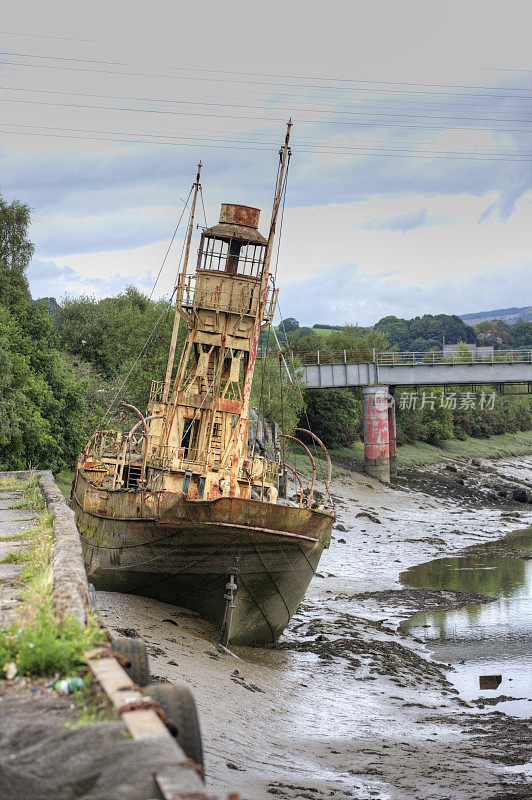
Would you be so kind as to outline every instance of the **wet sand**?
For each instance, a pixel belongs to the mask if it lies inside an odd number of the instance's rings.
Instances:
[[[462,547],[497,538],[532,521],[532,506],[497,496],[497,489],[510,483],[531,484],[532,459],[486,463],[479,467],[461,464],[408,472],[393,489],[356,473],[333,482],[338,518],[330,549],[325,552],[306,597],[279,643],[271,648],[235,648],[239,660],[216,653],[217,630],[187,610],[129,595],[98,593],[98,607],[111,630],[122,635],[141,635],[148,644],[153,674],[162,679],[186,683],[195,691],[202,724],[209,789],[222,795],[234,790],[249,800],[347,798],[394,800],[503,800],[530,797],[530,728],[526,722],[463,700],[452,686],[445,666],[432,661],[423,641],[404,633],[398,625],[411,614],[423,608],[451,607],[482,598],[450,592],[404,589],[397,576],[412,565],[461,551]]]

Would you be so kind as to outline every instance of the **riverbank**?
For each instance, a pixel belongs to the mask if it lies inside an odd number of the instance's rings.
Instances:
[[[246,798],[292,800],[335,800],[379,798],[383,800],[513,800],[529,797],[526,763],[530,755],[529,723],[463,700],[452,683],[450,670],[431,658],[425,641],[402,630],[401,623],[414,612],[431,607],[457,606],[482,600],[477,594],[403,588],[398,577],[411,566],[460,551],[467,546],[497,538],[532,521],[532,505],[497,495],[492,486],[532,481],[531,460],[489,462],[459,471],[430,467],[402,475],[396,487],[389,487],[358,473],[337,477],[332,486],[339,516],[330,549],[326,551],[307,595],[279,643],[267,649],[238,648],[239,661],[216,653],[217,631],[188,611],[134,596],[98,592],[98,606],[110,629],[121,635],[142,635],[148,644],[154,673],[161,678],[189,683],[196,694],[204,736],[209,789],[223,793],[229,786]]]
[[[478,458],[482,459],[513,458],[532,455],[532,431],[521,431],[514,433],[501,434],[482,439],[469,437],[464,440],[453,439],[444,441],[439,447],[422,442],[400,446],[397,450],[398,465],[406,467],[420,467],[432,464],[444,463],[449,460]],[[344,466],[349,463],[357,469],[363,469],[364,461],[364,447],[363,442],[357,442],[349,447],[331,450],[331,455],[337,463]]]

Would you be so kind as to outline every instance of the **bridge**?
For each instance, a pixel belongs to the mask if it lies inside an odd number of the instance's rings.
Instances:
[[[341,351],[307,353],[300,356],[302,363],[301,371],[308,389],[361,387],[364,406],[364,437],[365,469],[368,474],[388,483],[396,473],[396,433],[394,392],[397,386],[440,386],[447,387],[467,386],[471,388],[497,385],[501,390],[507,384],[519,384],[530,394],[532,383],[532,349],[494,351],[487,357],[470,350],[446,354],[440,351],[414,352]],[[431,395],[432,408],[439,399]]]
[[[532,381],[532,349],[495,351],[490,357],[482,357],[473,351],[444,354],[440,351],[418,352],[387,352],[365,351],[316,352],[299,356],[303,363],[302,370],[307,388],[332,388],[376,386],[382,384],[389,386],[433,386],[525,384],[529,392]]]

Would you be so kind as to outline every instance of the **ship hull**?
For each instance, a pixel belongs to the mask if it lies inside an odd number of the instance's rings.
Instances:
[[[188,608],[222,627],[226,610],[226,584],[232,574],[237,585],[228,640],[232,645],[260,645],[276,641],[301,601],[316,570],[323,549],[329,543],[333,518],[326,513],[235,498],[221,498],[215,501],[189,501],[181,495],[135,491],[104,491],[92,486],[80,471],[73,491],[72,502],[81,536],[88,576],[97,589],[132,593]]]

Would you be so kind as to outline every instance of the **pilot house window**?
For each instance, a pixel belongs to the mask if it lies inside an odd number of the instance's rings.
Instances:
[[[202,247],[199,253],[198,268],[203,270],[224,271],[230,274],[238,274],[257,278],[261,276],[264,263],[266,249],[264,245],[234,238],[227,240],[217,238],[205,237],[202,241]]]

